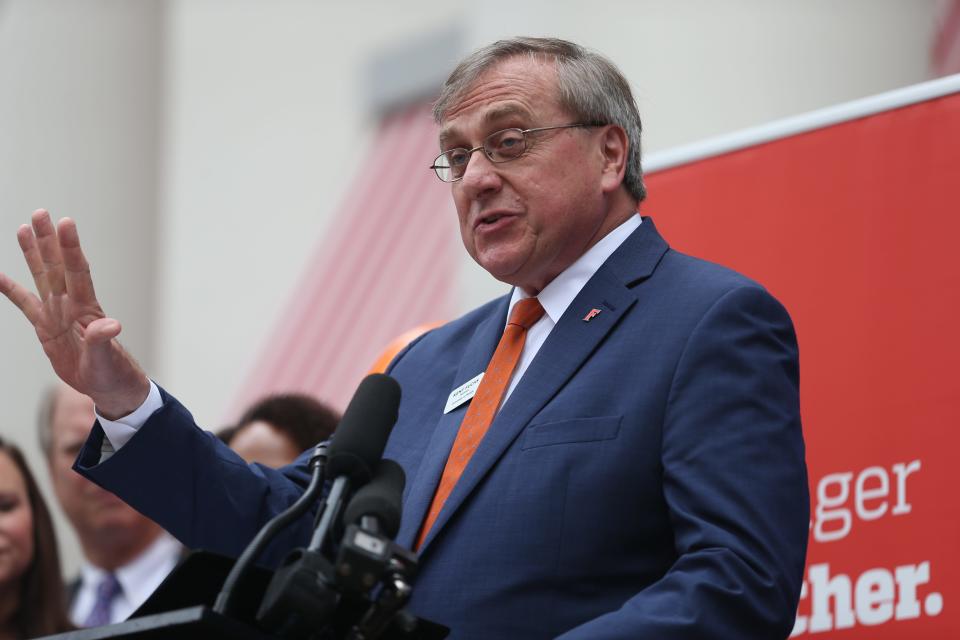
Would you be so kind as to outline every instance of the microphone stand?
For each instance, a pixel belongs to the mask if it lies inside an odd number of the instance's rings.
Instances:
[[[340,476],[334,479],[326,501],[327,507],[323,511],[307,549],[311,551],[321,551],[325,540],[338,518],[344,502],[345,497],[350,487],[349,476]]]
[[[328,443],[324,442],[316,446],[310,461],[311,478],[306,490],[296,502],[271,520],[262,528],[241,554],[228,575],[220,592],[217,596],[213,609],[218,614],[229,615],[235,599],[234,595],[236,586],[256,558],[277,533],[304,514],[322,491],[324,470],[327,457]]]

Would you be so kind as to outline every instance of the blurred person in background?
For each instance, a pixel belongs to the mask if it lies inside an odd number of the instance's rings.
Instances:
[[[0,438],[0,640],[23,639],[73,630],[66,613],[58,550],[52,519],[34,478],[27,467],[24,458],[18,448]]]
[[[268,396],[248,408],[235,426],[226,428],[217,435],[248,463],[259,463],[269,467],[278,468],[294,462],[298,456],[318,443],[330,438],[340,419],[340,415],[333,409],[309,395],[292,393]]]
[[[57,498],[79,539],[84,559],[79,575],[66,586],[70,618],[80,626],[99,626],[124,620],[143,603],[176,565],[182,554],[182,547],[158,525],[117,498],[74,472],[71,467],[94,421],[94,402],[62,383],[47,392],[40,408],[38,423],[40,445],[46,457],[52,484]]]

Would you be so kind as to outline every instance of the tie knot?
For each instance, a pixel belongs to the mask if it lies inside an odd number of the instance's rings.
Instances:
[[[112,601],[115,597],[121,593],[122,589],[119,581],[114,573],[107,573],[97,587],[97,596],[98,600],[108,601]]]
[[[523,326],[524,329],[528,329],[534,324],[543,316],[544,310],[538,299],[534,297],[522,299],[515,304],[511,312],[508,324]]]

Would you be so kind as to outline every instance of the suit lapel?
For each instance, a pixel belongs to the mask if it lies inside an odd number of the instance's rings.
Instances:
[[[552,331],[508,400],[501,409],[453,490],[420,550],[423,553],[484,477],[533,418],[580,368],[637,300],[637,293],[630,286],[650,276],[667,249],[649,217],[614,253],[581,290]],[[415,501],[413,491],[405,509],[410,509],[409,527],[418,528],[432,498],[464,412],[458,409],[444,417],[434,435],[417,480]],[[480,326],[468,350],[457,377],[459,385],[486,367],[501,335],[506,315],[505,304],[500,313]],[[583,318],[593,309],[601,310],[588,321]],[[475,343],[482,352],[481,356],[471,353]],[[417,531],[410,534],[410,543]]]
[[[403,546],[411,548],[434,494],[457,433],[469,403],[465,403],[442,416],[435,428],[404,503],[401,527],[396,540]],[[448,391],[452,391],[485,370],[500,339],[505,325],[510,296],[508,295],[495,307],[495,311],[479,324],[465,350],[453,384]],[[446,396],[441,401],[446,402]]]

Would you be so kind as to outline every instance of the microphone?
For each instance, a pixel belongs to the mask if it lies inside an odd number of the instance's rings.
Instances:
[[[368,591],[390,571],[392,561],[399,551],[392,541],[399,528],[401,513],[401,505],[405,476],[402,467],[393,460],[382,460],[377,468],[377,474],[371,482],[359,490],[349,504],[344,514],[344,523],[347,527],[340,546],[335,567],[339,586],[345,593],[362,593]]]
[[[361,485],[368,481],[381,458],[389,435],[397,419],[401,393],[400,387],[396,380],[385,374],[370,374],[363,379],[346,409],[333,437],[328,454],[327,474],[332,477],[347,475],[355,485]]]
[[[344,514],[344,522],[347,527],[340,546],[335,567],[338,586],[345,598],[370,593],[372,598],[366,611],[360,615],[346,636],[350,640],[370,640],[381,637],[392,624],[403,626],[410,622],[410,616],[402,609],[412,594],[412,582],[416,574],[418,562],[416,555],[393,542],[400,523],[405,475],[401,465],[387,459],[380,462],[373,480],[358,491],[349,504]]]
[[[349,491],[369,482],[379,462],[398,413],[400,398],[400,385],[391,377],[381,374],[373,374],[364,378],[347,407],[327,451],[325,470],[327,478],[333,478],[331,489],[320,513],[320,518],[307,549],[294,550],[275,574],[263,597],[256,619],[279,637],[305,637],[329,622],[341,603],[333,568],[322,552],[325,540],[338,519]]]
[[[334,480],[318,525],[307,550],[319,550],[340,513],[347,492],[368,482],[380,460],[391,430],[397,418],[401,393],[399,384],[392,377],[382,374],[371,374],[364,378],[346,409],[329,448],[326,466],[327,477]]]
[[[351,500],[344,513],[344,524],[356,524],[374,533],[381,533],[392,540],[399,529],[402,507],[402,495],[405,484],[405,475],[402,467],[393,460],[382,459],[377,467],[376,474],[371,482],[360,489]]]

